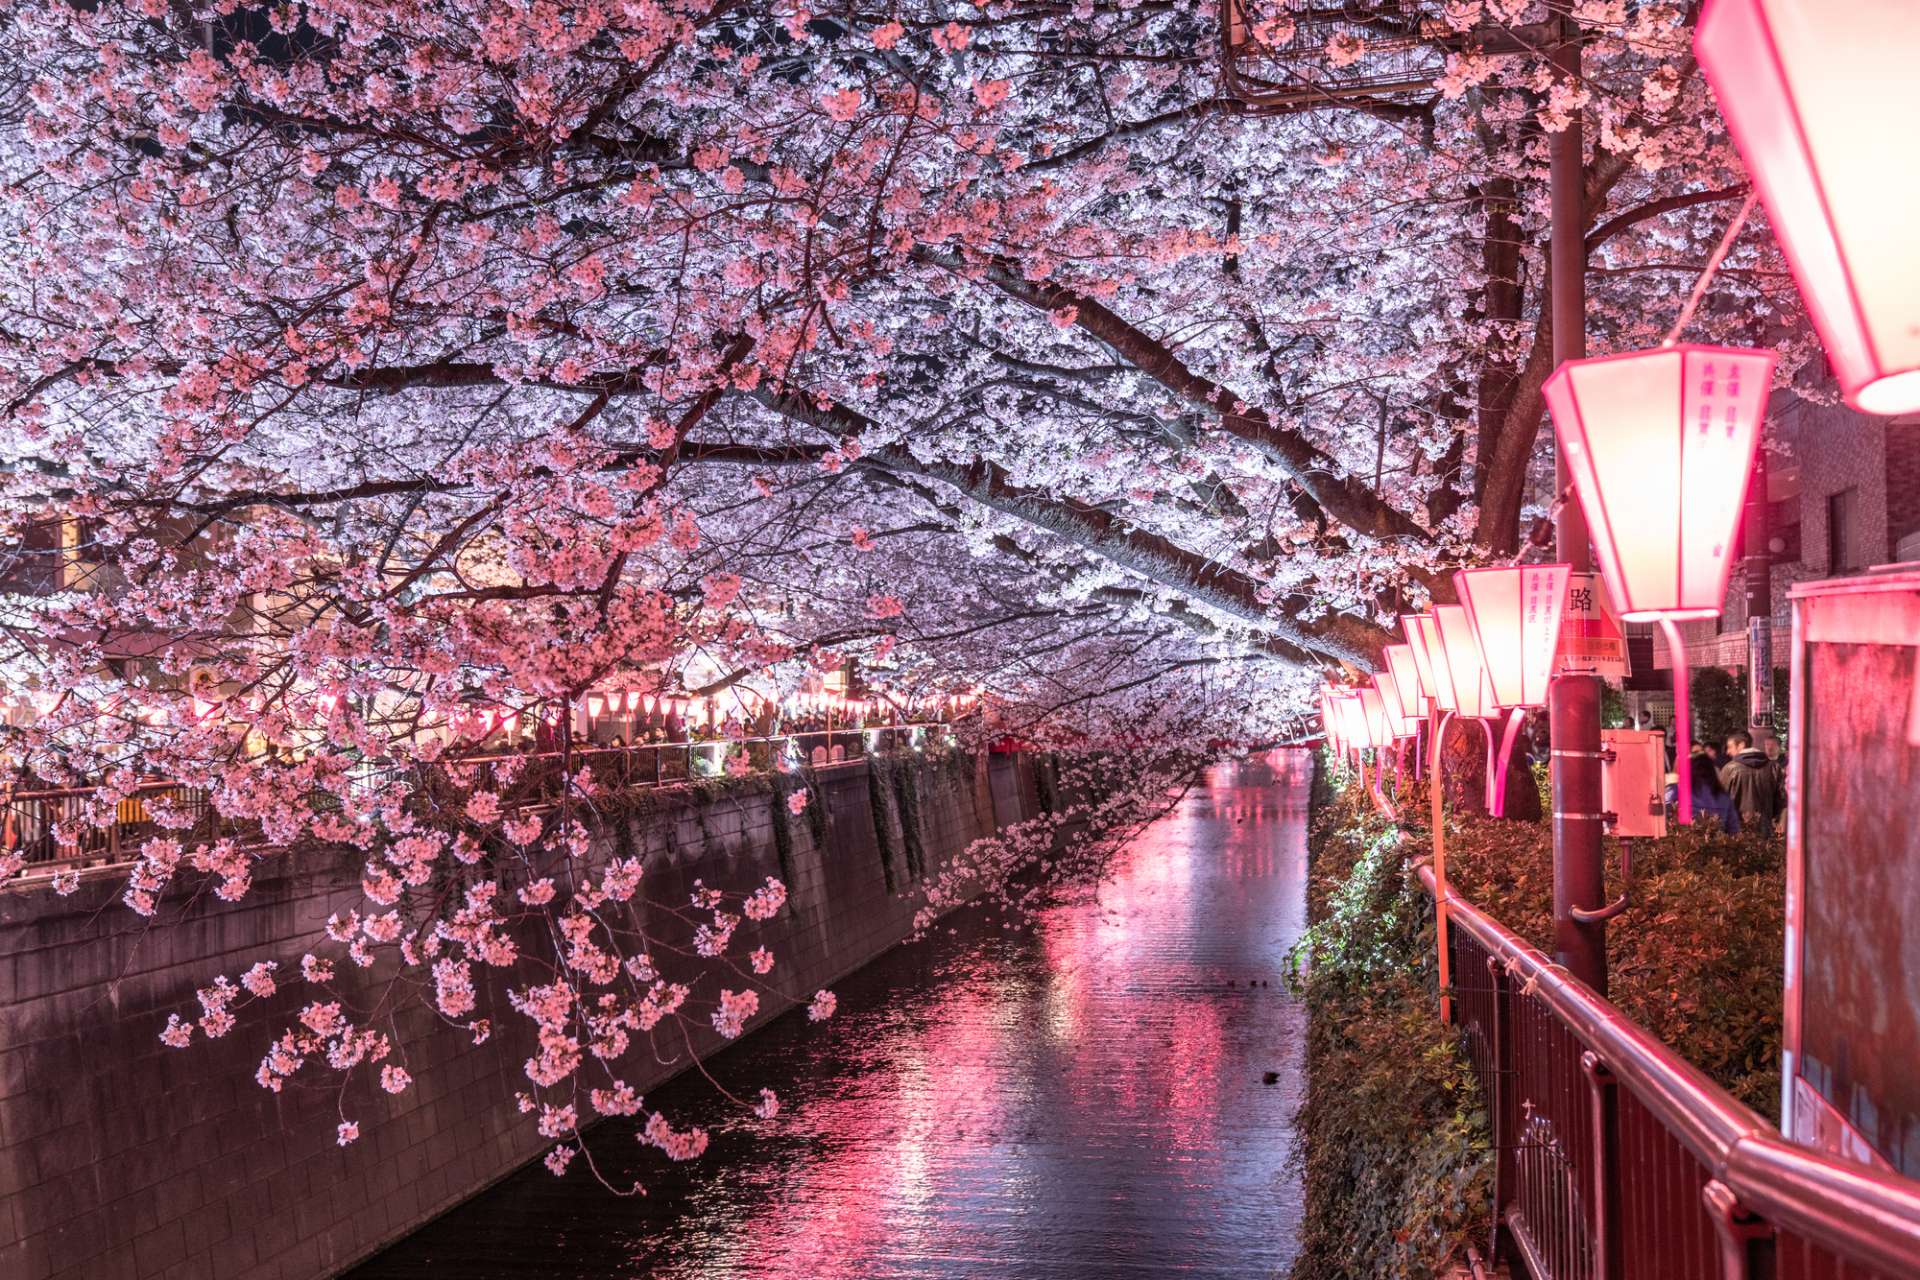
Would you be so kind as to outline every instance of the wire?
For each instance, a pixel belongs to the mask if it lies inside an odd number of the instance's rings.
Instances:
[[[1711,282],[1744,226],[1757,200],[1757,191],[1750,189],[1748,195],[1727,229],[1720,243],[1695,284],[1675,324],[1662,343],[1662,347],[1673,347],[1690,323]]]

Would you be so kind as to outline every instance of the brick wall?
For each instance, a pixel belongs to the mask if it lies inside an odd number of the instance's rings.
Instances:
[[[529,1043],[499,990],[481,990],[479,1010],[498,1030],[482,1047],[408,1002],[392,1021],[415,1086],[395,1098],[358,1082],[346,1097],[299,1082],[274,1095],[251,1080],[267,1039],[305,999],[297,980],[266,1006],[252,1005],[226,1039],[171,1051],[156,1039],[167,1013],[193,1008],[195,989],[264,957],[278,959],[285,975],[320,938],[326,916],[361,904],[356,867],[287,860],[238,904],[173,902],[152,926],[117,905],[115,882],[98,879],[64,900],[42,891],[0,893],[0,1275],[10,1280],[304,1280],[338,1271],[533,1158],[549,1146],[512,1107]],[[804,999],[908,936],[914,905],[897,789],[870,789],[866,764],[823,770],[815,802],[827,806],[828,836],[817,848],[807,822],[793,821],[789,908],[738,937],[750,949],[755,929],[778,957],[783,991]],[[628,832],[647,860],[646,927],[655,938],[685,933],[675,913],[696,878],[731,891],[780,874],[771,796],[741,796],[702,803],[663,796],[660,810],[633,820]],[[978,836],[1037,811],[1033,771],[1027,760],[997,755],[950,765],[912,765],[926,875]],[[651,1089],[690,1062],[677,1029],[653,1045],[638,1039],[621,1066],[636,1088]],[[362,1125],[357,1144],[337,1147],[333,1129],[342,1110]],[[376,969],[362,975],[369,993],[389,976]],[[763,999],[762,1020],[789,1005]],[[714,1047],[710,1030],[694,1051]]]
[[[1886,427],[1886,477],[1889,560],[1901,559],[1900,548],[1903,541],[1920,534],[1920,420],[1906,419],[1890,422]],[[1910,549],[1905,559],[1918,559],[1920,555]]]

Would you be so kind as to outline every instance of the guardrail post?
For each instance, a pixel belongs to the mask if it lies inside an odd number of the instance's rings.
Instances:
[[[1582,1053],[1581,1068],[1588,1088],[1593,1146],[1591,1155],[1593,1186],[1590,1224],[1595,1280],[1623,1280],[1624,1260],[1621,1245],[1621,1226],[1616,1202],[1620,1189],[1618,1101],[1615,1076],[1592,1050]]]
[[[1721,1280],[1774,1280],[1773,1231],[1768,1225],[1745,1210],[1732,1190],[1718,1179],[1710,1179],[1702,1188],[1701,1197],[1719,1244]]]
[[[1489,1128],[1495,1156],[1495,1178],[1492,1234],[1489,1246],[1490,1255],[1496,1262],[1516,1260],[1518,1255],[1506,1222],[1508,1209],[1516,1203],[1516,1149],[1519,1137],[1509,1122],[1509,1095],[1514,1074],[1509,1031],[1512,1015],[1504,966],[1495,955],[1486,958],[1490,987],[1491,1025],[1488,1030],[1491,1090]]]

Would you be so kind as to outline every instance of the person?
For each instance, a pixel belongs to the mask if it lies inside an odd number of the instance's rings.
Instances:
[[[1719,779],[1710,753],[1696,752],[1691,755],[1688,769],[1691,785],[1691,797],[1694,824],[1699,825],[1710,817],[1717,818],[1728,835],[1737,835],[1740,830],[1740,816]],[[1666,790],[1666,802],[1670,805],[1677,805],[1677,783],[1669,783]]]
[[[1770,831],[1785,808],[1786,799],[1781,774],[1765,752],[1754,748],[1750,733],[1737,730],[1726,739],[1728,761],[1719,772],[1719,781],[1728,794],[1744,826],[1752,830]]]

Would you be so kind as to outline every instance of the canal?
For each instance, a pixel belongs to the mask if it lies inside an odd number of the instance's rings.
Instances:
[[[697,1073],[682,1076],[648,1098],[678,1123],[711,1124],[715,1139],[703,1159],[671,1167],[609,1124],[589,1136],[612,1182],[647,1181],[646,1197],[615,1197],[578,1163],[560,1180],[534,1165],[436,1220],[351,1273],[357,1280],[612,1277],[880,1280],[988,1276],[1081,1280],[1120,1275],[1240,1278],[1283,1276],[1293,1250],[1300,1192],[1286,1162],[1300,1094],[1303,1012],[1283,989],[1284,954],[1303,926],[1308,756],[1281,752],[1268,760],[1218,768],[1123,855],[1109,884],[1044,910],[1019,929],[963,909],[928,939],[899,948],[837,985],[838,1016],[821,1026],[790,1013],[710,1062],[713,1079],[747,1097],[772,1086],[784,1105],[774,1122],[741,1119]]]

